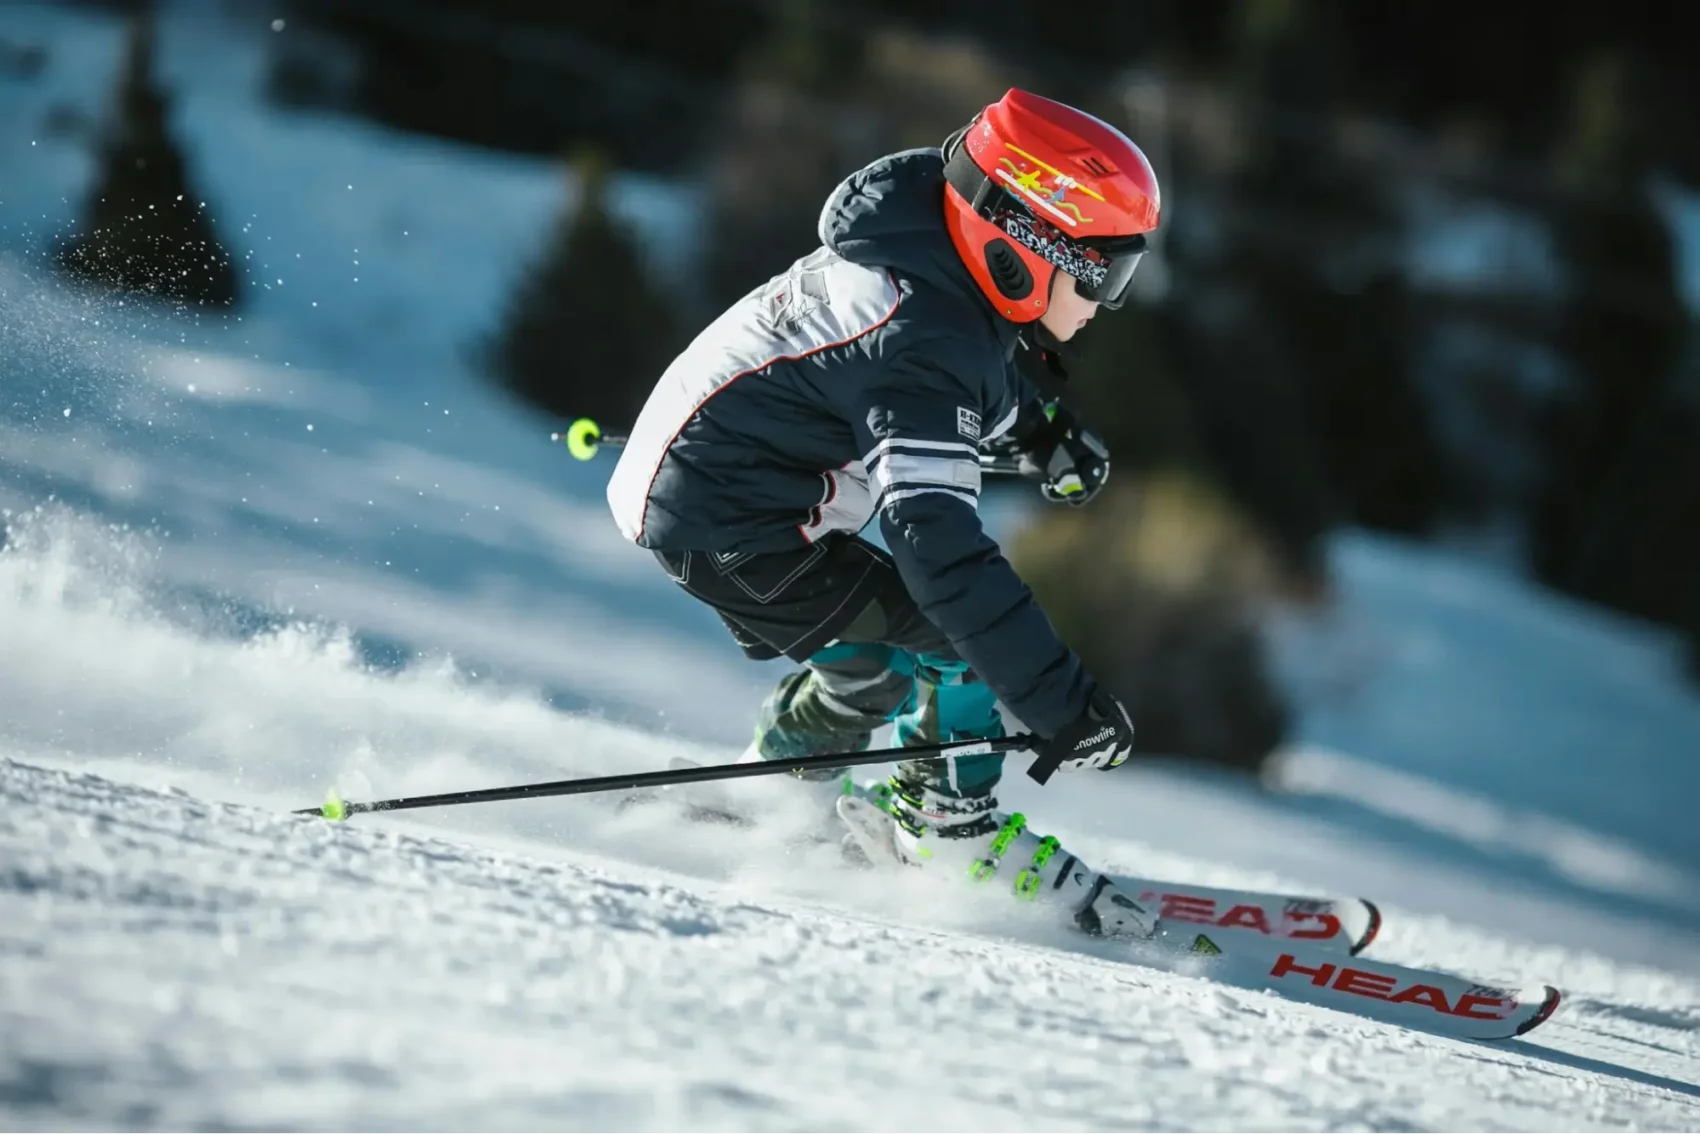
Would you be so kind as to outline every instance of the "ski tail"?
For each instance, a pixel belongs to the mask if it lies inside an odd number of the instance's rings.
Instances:
[[[1355,940],[1350,950],[1353,956],[1360,954],[1371,945],[1378,935],[1382,925],[1382,914],[1377,905],[1367,899],[1358,899],[1368,913],[1368,922],[1364,929]]]
[[[1540,1008],[1519,1025],[1514,1033],[1517,1037],[1524,1035],[1548,1020],[1556,1013],[1563,995],[1555,986],[1544,986],[1545,994]]]

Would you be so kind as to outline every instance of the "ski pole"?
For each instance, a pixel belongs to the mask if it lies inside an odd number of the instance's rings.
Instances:
[[[572,456],[583,461],[592,460],[600,448],[621,448],[629,441],[628,435],[605,433],[593,419],[585,417],[573,421],[566,430],[550,433],[551,441],[564,443]],[[1001,475],[1020,475],[1019,460],[1011,455],[981,454],[980,463],[983,472]]]
[[[341,820],[358,813],[411,809],[644,788],[884,763],[933,756],[940,758],[1011,751],[1030,747],[1035,738],[1026,734],[988,740],[965,740],[869,751],[828,754],[791,760],[697,766],[648,772],[601,776],[363,802],[344,802],[334,792],[321,807],[297,809],[292,813]]]

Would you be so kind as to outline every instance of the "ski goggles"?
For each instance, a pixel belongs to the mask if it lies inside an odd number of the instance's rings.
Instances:
[[[1147,247],[1145,234],[1086,240],[1071,238],[1054,226],[1038,218],[1020,202],[1004,193],[1004,199],[983,215],[1021,245],[1070,276],[1079,295],[1111,309],[1119,308],[1125,302],[1135,270]]]

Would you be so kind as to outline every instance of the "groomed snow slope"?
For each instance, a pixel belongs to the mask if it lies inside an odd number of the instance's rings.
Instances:
[[[371,824],[339,826],[0,759],[0,1112],[7,1126],[426,1128],[1262,1129],[1693,1128],[1700,1120],[1700,1090],[1659,1075],[1693,1074],[1700,1006],[1694,985],[1598,967],[1590,990],[1540,1040],[1484,1047],[1425,1037],[1188,978],[1019,941],[921,928],[887,912],[837,912],[755,887],[695,881],[625,866],[502,852]],[[1522,962],[1562,960],[1550,951],[1519,950]]]
[[[830,848],[787,852],[784,822],[756,833],[676,826],[658,809],[616,813],[604,799],[545,800],[330,822],[286,815],[333,780],[346,790],[415,791],[658,765],[673,751],[725,755],[552,710],[533,695],[467,680],[448,666],[387,673],[361,667],[341,640],[298,629],[244,639],[167,619],[89,549],[125,546],[67,517],[29,527],[0,558],[0,611],[10,647],[0,658],[0,1122],[3,1126],[852,1128],[1692,1128],[1700,1124],[1700,996],[1687,941],[1673,932],[1661,967],[1406,910],[1393,894],[1379,956],[1484,976],[1552,980],[1571,994],[1559,1016],[1527,1040],[1485,1047],[1438,1039],[1118,960],[1116,946],[1086,943],[1000,895],[981,901],[955,882],[846,872]],[[1032,813],[1099,864],[1205,883],[1305,888],[1350,846],[1281,803],[1154,768],[1133,779],[1076,777]],[[1399,892],[1443,883],[1425,859],[1378,850],[1358,864]],[[1166,807],[1185,812],[1173,834],[1141,821]],[[1538,936],[1597,923],[1576,912]]]

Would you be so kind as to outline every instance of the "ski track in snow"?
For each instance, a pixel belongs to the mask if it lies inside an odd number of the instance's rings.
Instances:
[[[5,760],[0,776],[0,1110],[9,1125],[491,1128],[496,1127],[1088,1129],[1093,1128],[1691,1128],[1700,1123],[1700,1088],[1685,1083],[1700,1056],[1700,994],[1690,982],[1606,974],[1535,1039],[1490,1047],[1428,1037],[1191,978],[1026,943],[929,930],[872,912],[833,911],[755,886],[706,882],[610,862],[508,853],[374,824],[337,825]]]

